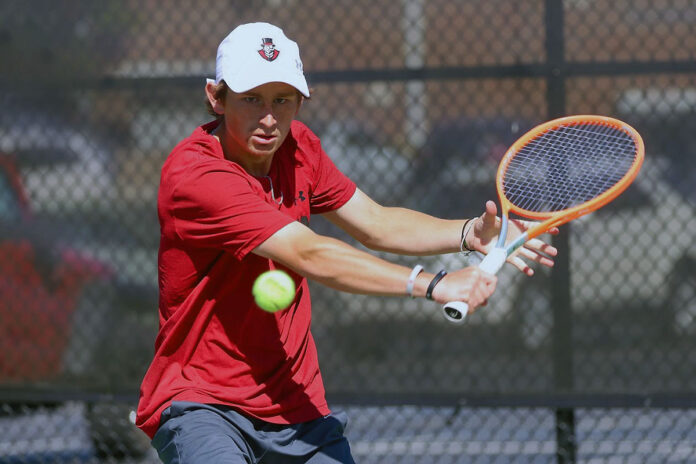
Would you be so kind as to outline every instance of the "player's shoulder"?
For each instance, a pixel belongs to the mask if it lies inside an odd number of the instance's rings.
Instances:
[[[187,137],[183,139],[174,147],[165,161],[164,166],[186,165],[190,166],[202,164],[225,163],[224,153],[218,140],[210,133],[211,129],[215,127],[216,122],[212,122],[198,127]]]
[[[217,124],[217,120],[195,128],[191,134],[179,142],[172,150],[167,160],[169,162],[181,161],[184,159],[199,157],[203,160],[214,158],[220,159],[224,158],[220,144],[215,137],[211,135],[211,131]]]
[[[209,172],[228,172],[232,174],[242,174],[239,166],[226,160],[219,143],[209,132],[208,124],[196,128],[193,132],[174,147],[164,163],[161,173],[161,184],[168,184],[173,185],[178,184],[185,180],[200,177]]]

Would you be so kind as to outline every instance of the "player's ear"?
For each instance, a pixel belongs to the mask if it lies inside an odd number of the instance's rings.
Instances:
[[[295,116],[297,116],[298,115],[304,101],[305,98],[298,90],[297,94],[298,98],[298,102],[297,107],[295,112]]]
[[[220,84],[216,84],[213,80],[207,80],[205,87],[205,91],[207,99],[213,112],[220,115],[224,115],[224,99],[227,92],[220,92],[220,85],[227,85],[222,82]]]

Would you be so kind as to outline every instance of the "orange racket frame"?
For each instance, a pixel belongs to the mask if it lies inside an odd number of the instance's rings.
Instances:
[[[628,187],[636,177],[644,160],[644,144],[641,136],[634,128],[620,120],[604,116],[592,115],[575,115],[552,120],[537,126],[518,139],[508,150],[500,162],[496,177],[496,186],[503,215],[507,216],[511,212],[518,216],[543,221],[527,230],[527,239],[531,239],[540,235],[552,228],[561,225],[602,207],[612,201]],[[510,203],[505,196],[503,188],[503,179],[510,163],[516,154],[529,143],[546,132],[562,126],[582,125],[583,124],[593,124],[609,126],[624,132],[632,138],[636,147],[636,157],[632,166],[620,181],[603,193],[589,201],[569,209],[547,213],[530,211],[518,207]]]
[[[494,274],[502,267],[507,258],[526,242],[546,232],[550,229],[561,225],[598,209],[615,199],[619,195],[632,183],[641,168],[644,158],[644,144],[640,135],[634,128],[619,120],[605,116],[589,115],[575,115],[552,120],[535,127],[519,138],[508,150],[501,160],[496,175],[496,187],[501,207],[502,222],[499,241],[478,266],[485,271]],[[635,148],[635,158],[631,166],[619,181],[596,197],[573,207],[558,211],[546,212],[531,211],[515,206],[505,197],[504,184],[505,174],[516,154],[534,140],[551,130],[561,127],[587,125],[589,124],[608,126],[623,132],[632,138]],[[510,212],[519,216],[540,221],[505,246],[508,227],[508,216]],[[454,301],[444,304],[443,309],[445,317],[452,322],[459,323],[464,321],[468,312],[468,304],[462,301]]]

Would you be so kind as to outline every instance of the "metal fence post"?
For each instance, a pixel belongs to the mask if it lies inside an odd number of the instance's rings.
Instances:
[[[570,302],[569,238],[569,225],[565,225],[553,242],[560,252],[554,267],[551,279],[552,284],[551,303],[553,314],[553,333],[552,337],[553,361],[553,381],[555,391],[572,391],[573,385],[572,340],[572,310]],[[565,86],[564,19],[563,0],[546,0],[545,5],[547,70],[546,78],[547,84],[547,110],[549,119],[565,115]],[[555,412],[557,450],[556,455],[558,464],[576,463],[575,416],[573,407],[558,407]]]

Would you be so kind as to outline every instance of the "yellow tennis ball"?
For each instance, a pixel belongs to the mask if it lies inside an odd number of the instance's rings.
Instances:
[[[281,270],[272,270],[263,273],[257,278],[252,287],[252,291],[256,304],[265,311],[273,313],[286,308],[291,304],[295,297],[296,288],[293,279],[285,272]]]

